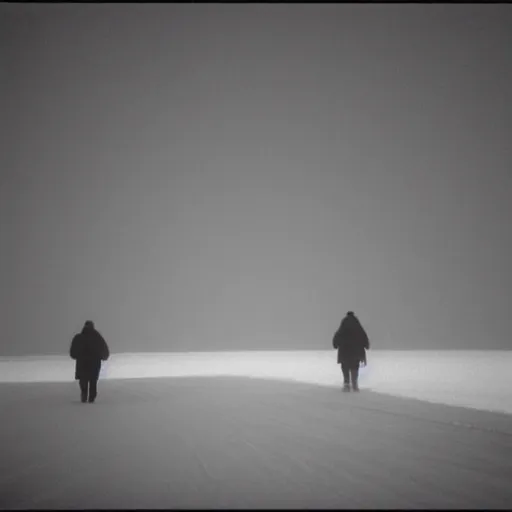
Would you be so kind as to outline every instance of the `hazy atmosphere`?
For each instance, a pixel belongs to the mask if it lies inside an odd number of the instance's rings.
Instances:
[[[284,5],[2,4],[0,8],[0,125],[1,321],[0,356],[66,353],[72,336],[88,318],[94,320],[113,352],[327,349],[345,311],[354,309],[377,349],[511,349],[512,257],[512,143],[512,7],[507,5]]]

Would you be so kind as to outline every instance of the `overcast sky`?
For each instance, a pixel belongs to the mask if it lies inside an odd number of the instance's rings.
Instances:
[[[374,348],[512,348],[509,323],[512,300],[512,143],[512,6],[504,5],[238,4],[0,5],[0,120],[1,324],[0,355],[66,353],[73,334],[92,318],[114,352],[155,351],[331,348],[332,336],[346,310],[354,310],[367,330]]]

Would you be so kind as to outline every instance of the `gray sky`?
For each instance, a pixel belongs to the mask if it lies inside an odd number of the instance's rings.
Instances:
[[[92,318],[115,352],[134,351],[281,349],[327,349],[344,313],[351,308],[361,319],[375,348],[512,348],[509,328],[512,293],[512,171],[512,61],[512,6],[502,5],[238,4],[0,5],[0,138],[1,306],[2,329],[0,356],[66,352],[72,335]]]

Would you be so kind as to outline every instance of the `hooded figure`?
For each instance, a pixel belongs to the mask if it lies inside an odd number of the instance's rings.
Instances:
[[[93,321],[86,321],[81,332],[73,337],[70,349],[70,355],[72,359],[76,360],[75,373],[75,379],[79,381],[81,392],[81,399],[83,403],[88,400],[91,404],[95,400],[97,393],[97,382],[101,367],[101,361],[109,359],[109,349],[106,342],[100,333],[96,330]]]
[[[350,381],[352,381],[352,387],[354,391],[358,391],[358,380],[359,366],[361,362],[366,364],[366,354],[365,350],[369,349],[369,340],[367,335],[359,320],[351,310],[343,319],[339,328],[333,338],[333,346],[338,352],[337,363],[341,364],[344,380],[344,390],[350,391]]]

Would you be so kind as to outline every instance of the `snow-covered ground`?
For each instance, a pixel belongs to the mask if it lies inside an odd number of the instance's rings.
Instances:
[[[373,350],[368,352],[368,366],[360,370],[360,388],[377,392],[432,402],[512,414],[512,351],[385,351]],[[296,381],[330,387],[339,387],[341,380],[340,366],[336,364],[336,352],[331,351],[291,351],[172,353],[137,353],[115,354],[102,366],[102,379],[116,379],[160,377],[235,376]],[[74,378],[74,362],[65,356],[44,356],[0,358],[0,382],[68,382]]]
[[[340,388],[341,377],[334,351],[330,352],[161,354],[114,354],[104,367],[95,404],[81,404],[72,361],[66,357],[4,358],[0,363],[0,411],[0,509],[135,509],[170,508],[245,509],[257,508],[448,509],[512,509],[512,454],[511,353],[501,352],[369,352],[369,365],[361,371],[361,393],[343,393]],[[407,395],[421,400],[401,399],[390,394]],[[502,410],[509,414],[478,410]]]

